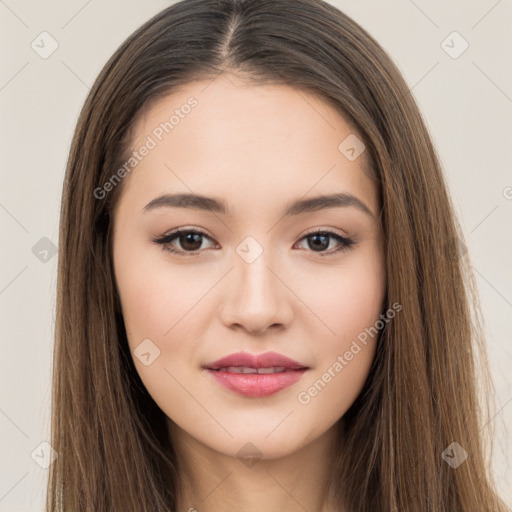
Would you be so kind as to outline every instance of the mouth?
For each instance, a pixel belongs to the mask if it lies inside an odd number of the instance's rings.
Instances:
[[[213,377],[214,381],[234,392],[241,395],[254,398],[268,396],[278,392],[296,383],[309,368],[285,356],[272,352],[256,355],[242,352],[225,357],[215,362],[202,367]]]
[[[223,368],[214,369],[212,368],[207,368],[213,371],[217,371],[229,373],[240,374],[267,374],[282,373],[288,371],[295,371],[297,370],[284,367],[270,367],[266,368],[260,367],[261,368],[243,367],[225,367]]]

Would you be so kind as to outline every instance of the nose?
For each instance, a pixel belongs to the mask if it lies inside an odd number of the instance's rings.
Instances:
[[[265,251],[254,261],[249,263],[236,256],[235,263],[235,270],[231,272],[229,284],[223,298],[224,302],[221,315],[223,323],[229,328],[245,330],[253,334],[262,335],[270,329],[283,329],[289,325],[293,316],[293,310],[290,302],[292,294],[287,286],[283,283],[283,279],[268,263]]]

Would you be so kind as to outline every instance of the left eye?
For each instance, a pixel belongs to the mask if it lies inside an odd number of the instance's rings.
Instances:
[[[300,240],[306,240],[308,247],[312,249],[315,252],[320,252],[319,256],[324,257],[348,249],[355,243],[352,239],[344,237],[332,231],[316,231],[308,234]],[[335,240],[339,246],[333,250],[332,249],[327,252],[323,252],[331,247],[330,240]]]
[[[203,232],[193,229],[180,229],[160,237],[153,240],[154,243],[161,245],[163,249],[174,254],[183,256],[190,255],[195,255],[199,253],[202,245],[203,238],[213,241],[210,237]],[[352,239],[344,237],[332,231],[326,230],[322,230],[309,233],[298,242],[307,241],[308,248],[322,257],[328,256],[334,253],[348,249],[355,243]],[[338,243],[338,247],[332,250],[330,241],[333,239]],[[173,244],[176,239],[179,243],[182,249],[177,249]]]

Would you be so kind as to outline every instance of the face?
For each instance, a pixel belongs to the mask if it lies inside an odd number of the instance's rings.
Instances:
[[[250,85],[224,74],[212,82],[194,82],[152,105],[134,125],[133,150],[138,152],[136,165],[130,170],[114,214],[113,254],[115,274],[129,344],[136,369],[151,396],[169,419],[170,427],[216,451],[233,457],[249,441],[268,459],[294,452],[328,432],[353,403],[366,380],[374,355],[377,336],[364,336],[383,312],[386,281],[382,230],[379,221],[377,188],[364,170],[368,162],[357,135],[338,112],[317,97],[286,86]],[[219,361],[227,356],[241,353],[249,358]],[[338,199],[311,201],[317,197],[338,194]]]

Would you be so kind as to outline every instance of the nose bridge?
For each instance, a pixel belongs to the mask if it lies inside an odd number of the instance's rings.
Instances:
[[[224,322],[228,324],[239,324],[251,331],[261,331],[272,325],[286,323],[289,319],[290,305],[286,303],[286,296],[281,282],[274,274],[273,264],[274,258],[271,250],[266,250],[254,239],[247,237],[236,249],[234,257],[234,267],[227,296],[225,297],[224,314]]]
[[[235,273],[234,294],[241,305],[248,311],[250,310],[254,312],[275,309],[276,303],[276,286],[275,277],[267,266],[271,267],[270,256],[270,251],[266,250],[256,257],[253,261],[237,256],[238,261],[235,262]]]

